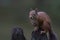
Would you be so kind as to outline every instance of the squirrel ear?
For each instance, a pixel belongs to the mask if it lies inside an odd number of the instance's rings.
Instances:
[[[38,8],[35,8],[35,12],[37,15],[38,9]]]
[[[30,8],[30,12],[31,11],[34,9]]]
[[[36,9],[34,10],[38,12],[39,11],[38,8],[34,8]]]
[[[38,10],[38,8],[35,8],[35,10]]]

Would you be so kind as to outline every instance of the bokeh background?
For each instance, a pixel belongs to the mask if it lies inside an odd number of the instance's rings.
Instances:
[[[31,33],[33,29],[33,27],[30,23],[28,16],[30,9],[31,8],[35,9],[36,8],[37,8],[43,11],[47,12],[47,14],[51,17],[53,30],[55,31],[57,35],[59,40],[60,40],[60,26],[59,28],[60,24],[60,0],[0,0],[0,40],[11,40],[11,32],[13,27],[17,25],[19,25],[22,29],[23,27],[25,38],[26,36],[27,40],[30,40],[31,36]]]

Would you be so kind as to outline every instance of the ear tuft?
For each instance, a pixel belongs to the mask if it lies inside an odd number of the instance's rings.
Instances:
[[[38,10],[38,8],[35,8],[35,10]]]
[[[38,8],[35,8],[35,11],[38,12],[39,11]]]
[[[30,8],[30,12],[31,11],[34,9]]]
[[[37,15],[38,9],[38,8],[35,8],[35,12]]]

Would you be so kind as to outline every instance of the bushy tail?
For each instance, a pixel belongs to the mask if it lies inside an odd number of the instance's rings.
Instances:
[[[49,34],[49,40],[58,40],[57,37],[57,35],[52,31],[50,31]]]

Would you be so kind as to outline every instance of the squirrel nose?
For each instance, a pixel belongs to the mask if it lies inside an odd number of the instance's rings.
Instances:
[[[35,26],[38,26],[38,24],[36,23],[32,24]]]

